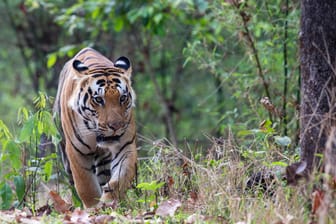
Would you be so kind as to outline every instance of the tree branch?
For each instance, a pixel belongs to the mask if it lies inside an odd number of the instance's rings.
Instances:
[[[251,32],[248,27],[248,22],[250,18],[249,17],[246,12],[242,10],[242,3],[239,2],[241,1],[233,1],[233,4],[238,11],[242,21],[246,39],[252,51],[253,56],[255,60],[258,72],[258,75],[262,82],[264,89],[266,95],[270,101],[272,101],[269,89],[269,86],[267,82],[264,74],[263,71],[259,57],[258,51],[256,47],[252,36],[253,36]],[[269,111],[269,117],[271,121],[272,119],[272,115]]]

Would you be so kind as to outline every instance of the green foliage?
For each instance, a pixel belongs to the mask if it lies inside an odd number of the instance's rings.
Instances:
[[[155,181],[153,181],[149,183],[145,182],[143,183],[139,183],[136,187],[139,189],[146,191],[150,191],[155,193],[158,189],[162,187],[165,184],[162,182],[158,183]]]
[[[150,208],[150,204],[154,201],[157,203],[155,203],[155,207],[157,207],[158,201],[158,190],[166,183],[162,182],[157,183],[156,181],[153,181],[149,183],[147,182],[140,183],[135,187],[140,190],[143,191],[144,198],[142,200],[141,198],[137,200],[138,202],[143,203],[148,207],[146,208]]]
[[[28,202],[28,197],[32,197],[32,204],[36,199],[36,193],[35,188],[37,188],[39,181],[43,181],[48,182],[53,174],[53,166],[55,166],[56,154],[52,153],[43,157],[38,155],[45,152],[39,150],[41,136],[45,135],[51,139],[56,145],[59,140],[58,133],[53,121],[52,115],[48,110],[49,99],[46,94],[41,93],[33,100],[38,112],[31,113],[25,108],[21,108],[18,113],[18,119],[22,125],[20,130],[18,136],[12,134],[4,123],[0,120],[0,143],[1,147],[0,156],[0,162],[2,165],[0,171],[0,193],[2,201],[2,209],[7,209],[14,205],[21,206],[24,201]],[[13,183],[14,188],[12,188],[10,183]]]
[[[11,205],[13,197],[12,190],[10,186],[5,182],[0,184],[0,188],[1,204],[1,209],[9,209]]]
[[[298,197],[292,189],[280,186],[275,198],[269,200],[260,193],[256,199],[245,195],[243,190],[249,174],[265,169],[282,168],[298,158],[297,145],[297,107],[299,103],[298,62],[297,58],[298,48],[299,1],[282,1],[278,0],[262,1],[253,0],[245,1],[200,0],[192,1],[158,0],[148,1],[116,0],[58,1],[37,0],[21,1],[0,1],[0,11],[4,16],[0,23],[3,28],[0,54],[1,84],[0,105],[0,164],[0,206],[4,209],[14,206],[22,206],[21,202],[34,204],[37,183],[52,180],[56,171],[54,162],[57,156],[53,153],[39,157],[39,140],[42,134],[46,134],[55,146],[60,139],[52,120],[52,115],[46,107],[53,100],[37,91],[48,91],[48,95],[55,95],[58,77],[64,63],[83,47],[94,47],[112,60],[124,54],[132,59],[134,85],[137,95],[137,128],[139,135],[140,156],[149,155],[151,159],[141,164],[140,183],[137,187],[144,193],[132,198],[147,210],[155,207],[162,198],[162,182],[167,183],[167,178],[173,178],[170,195],[186,198],[195,191],[204,201],[200,214],[225,216],[229,223],[244,220],[251,214],[251,209],[256,210],[251,222],[262,223],[265,214],[279,217],[291,210],[301,223],[307,222],[309,211],[301,204],[307,204],[306,197]],[[179,148],[186,144],[184,155],[174,147],[161,144],[171,142],[175,134]],[[267,95],[265,88],[269,89],[271,107],[267,108],[259,101]],[[147,139],[165,139],[153,143]],[[130,206],[137,210],[139,204],[134,203]],[[215,143],[209,149],[209,139]],[[286,84],[285,69],[289,70]],[[32,103],[31,98],[37,94],[37,98]],[[287,55],[283,54],[286,42]],[[149,204],[156,199],[156,205]]]
[[[17,197],[18,201],[20,202],[24,200],[25,192],[26,188],[25,183],[23,176],[15,176],[14,179],[15,190]]]
[[[299,7],[298,1],[290,2],[288,8],[283,1],[275,0],[264,2],[253,0],[247,3],[232,1],[174,1],[170,0],[158,1],[70,1],[27,1],[23,3],[30,17],[44,15],[43,19],[54,21],[58,27],[57,33],[50,33],[49,36],[57,37],[58,43],[48,44],[51,48],[44,52],[37,52],[45,58],[40,63],[29,67],[38,68],[42,66],[52,73],[53,80],[49,79],[50,73],[30,79],[39,81],[41,89],[46,89],[50,95],[54,95],[57,84],[57,77],[65,61],[83,47],[90,46],[95,48],[112,59],[124,54],[132,59],[134,75],[134,85],[137,95],[137,112],[138,130],[142,135],[154,138],[168,138],[171,142],[173,135],[180,142],[184,139],[205,141],[204,134],[217,135],[226,135],[229,129],[236,133],[256,127],[260,120],[270,119],[282,133],[285,129],[292,140],[291,147],[295,146],[294,135],[297,129],[296,106],[298,102],[298,81],[297,42]],[[268,86],[272,103],[279,113],[273,114],[265,109],[259,102],[265,95],[265,85]],[[284,58],[287,57],[288,83],[284,82]],[[27,47],[26,51],[31,55],[38,50]],[[287,43],[287,56],[283,55],[284,43]],[[286,109],[286,117],[281,117],[283,107]],[[284,84],[289,90],[284,97]],[[283,35],[286,28],[288,36]],[[23,20],[22,14],[17,20]],[[7,53],[3,58],[10,58]],[[41,74],[40,68],[36,74]],[[255,62],[257,57],[260,63]],[[10,69],[7,74],[13,73]],[[41,30],[37,33],[47,32]]]
[[[0,65],[5,74],[22,74],[25,80],[39,81],[35,85],[47,90],[53,96],[57,85],[57,77],[66,60],[75,55],[78,50],[85,46],[94,47],[113,60],[121,55],[125,55],[132,59],[134,78],[133,84],[137,94],[137,129],[141,137],[139,143],[142,147],[140,154],[153,155],[142,139],[166,139],[171,142],[175,134],[178,146],[184,142],[197,142],[198,146],[188,148],[197,163],[201,161],[212,169],[219,167],[222,162],[215,157],[203,162],[204,148],[200,147],[208,144],[207,135],[219,137],[233,135],[240,146],[237,153],[245,160],[268,167],[284,167],[295,155],[297,124],[296,106],[299,102],[298,86],[297,36],[299,19],[299,3],[293,0],[287,8],[284,1],[274,0],[264,2],[253,0],[247,1],[175,1],[171,0],[155,1],[109,1],[105,0],[89,1],[25,1],[26,13],[16,17],[21,27],[30,27],[24,22],[27,16],[37,17],[47,22],[54,21],[57,25],[57,31],[52,33],[51,29],[37,30],[35,34],[46,33],[58,41],[47,43],[43,42],[44,38],[39,38],[41,49],[26,44],[23,50],[28,56],[29,66],[23,67],[25,61],[12,61],[21,51],[13,51],[14,57],[5,52],[0,53],[2,59],[10,59],[11,66]],[[1,174],[7,174],[7,183],[11,183],[10,177],[16,177],[22,170],[30,176],[37,175],[39,180],[46,181],[53,177],[55,154],[41,158],[36,157],[37,142],[42,133],[52,137],[52,141],[55,145],[60,139],[52,122],[52,115],[44,108],[50,99],[40,94],[35,104],[38,111],[31,114],[30,100],[14,102],[9,94],[15,87],[7,85],[3,88],[5,95],[0,98],[5,106],[1,110],[17,110],[18,105],[27,105],[18,110],[18,120],[21,126],[15,135],[1,123],[1,161],[10,161],[13,167],[1,167]],[[265,96],[265,85],[269,88],[271,105],[276,109],[269,111],[259,100]],[[289,75],[287,85],[284,81],[284,60],[286,56]],[[182,174],[177,183],[188,183],[183,191],[188,189],[191,180]],[[29,93],[26,98],[31,99],[30,82],[26,81],[19,89],[24,89]],[[29,152],[26,167],[22,166],[21,156],[25,151]],[[154,197],[156,191],[142,189],[149,197]],[[152,184],[156,187],[157,181],[145,179],[141,183]],[[7,83],[15,83],[15,76],[6,76]],[[39,77],[28,77],[29,67]],[[288,86],[287,101],[283,101],[285,94],[283,88]],[[287,56],[283,55],[284,43],[287,43]],[[287,110],[286,117],[282,117],[283,108]],[[148,197],[144,202],[148,208]],[[287,38],[284,34],[286,28],[288,32]],[[23,29],[29,34],[31,29]],[[288,129],[288,133],[284,134],[284,129]],[[8,37],[15,36],[9,32]],[[266,119],[263,125],[258,124]],[[150,173],[151,167],[146,171]]]

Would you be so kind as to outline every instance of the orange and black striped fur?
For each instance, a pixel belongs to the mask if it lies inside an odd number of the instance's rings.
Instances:
[[[61,123],[62,142],[60,144],[60,149],[65,168],[74,183],[77,192],[85,207],[95,206],[100,201],[117,200],[124,196],[136,174],[137,155],[136,146],[136,130],[133,110],[136,97],[131,85],[131,63],[126,57],[119,57],[114,63],[96,51],[90,48],[84,48],[72,59],[66,63],[60,75],[58,90],[55,101],[54,110]]]

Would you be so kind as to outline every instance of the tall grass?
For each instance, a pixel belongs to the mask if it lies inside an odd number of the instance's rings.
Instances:
[[[182,205],[180,212],[186,216],[194,214],[201,215],[200,222],[218,223],[216,222],[231,223],[308,223],[314,220],[311,210],[312,192],[315,185],[311,183],[303,183],[299,186],[287,186],[283,172],[284,168],[272,165],[280,159],[275,156],[277,148],[273,143],[269,145],[271,149],[260,158],[252,157],[248,158],[243,156],[243,152],[246,148],[235,143],[234,139],[211,139],[209,147],[203,148],[198,146],[195,148],[187,143],[184,150],[175,147],[163,140],[145,144],[150,146],[148,150],[153,156],[140,160],[138,182],[165,181],[165,189],[160,190],[160,201],[169,198],[181,199]],[[256,182],[251,181],[256,175],[260,177]],[[128,204],[136,204],[130,198],[135,198],[130,196]]]

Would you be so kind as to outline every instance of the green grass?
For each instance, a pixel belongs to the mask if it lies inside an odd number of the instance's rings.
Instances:
[[[322,215],[330,223],[335,220],[336,212],[332,209],[335,203],[333,199],[334,189],[331,189],[331,197],[330,208],[327,213],[312,214],[312,194],[320,184],[321,175],[316,175],[317,179],[307,183],[303,183],[299,186],[287,186],[283,177],[284,171],[283,163],[291,163],[290,156],[281,153],[284,149],[267,139],[267,150],[265,150],[265,140],[260,141],[253,138],[253,144],[238,145],[233,139],[211,139],[208,147],[189,144],[178,148],[166,143],[166,140],[141,142],[141,149],[146,156],[139,158],[137,181],[132,189],[128,191],[126,199],[120,202],[116,208],[92,209],[86,211],[91,219],[99,217],[114,217],[109,223],[132,222],[141,220],[150,223],[180,223],[192,220],[195,223],[306,223],[317,220]],[[181,206],[172,217],[166,217],[162,218],[154,215],[155,211],[162,202],[172,198],[181,201]],[[71,191],[68,185],[60,185],[54,180],[47,185],[53,190],[57,189],[61,196],[68,201],[71,201]],[[62,223],[66,216],[52,210],[51,216],[44,215],[38,219],[43,223]],[[259,172],[264,174],[264,184],[249,184],[251,177]],[[52,206],[51,200],[38,194],[38,202],[44,203],[33,206],[37,208],[43,204],[48,203]],[[78,216],[75,212],[67,216]],[[27,201],[28,209],[32,204]]]
[[[183,220],[190,215],[195,214],[203,216],[202,223],[205,220],[210,223],[215,223],[221,220],[227,223],[236,223],[240,221],[247,223],[275,223],[278,221],[285,223],[306,223],[310,218],[310,210],[309,206],[310,196],[302,193],[303,190],[309,190],[308,187],[293,187],[287,186],[281,175],[281,171],[278,171],[279,167],[271,167],[274,152],[270,151],[265,153],[265,156],[261,159],[257,158],[251,159],[241,158],[239,151],[239,147],[231,145],[219,144],[213,142],[211,147],[218,153],[209,153],[203,150],[203,154],[198,154],[195,156],[189,152],[184,152],[172,146],[163,143],[163,141],[155,144],[151,150],[152,158],[140,162],[139,182],[164,181],[167,185],[159,193],[159,202],[169,198],[177,198],[182,202],[182,206],[175,218]],[[257,171],[270,172],[275,174],[275,178],[269,186],[272,190],[273,194],[266,193],[259,189],[258,186],[253,186],[251,190],[246,190],[246,184],[252,173]],[[149,205],[143,203],[137,206],[138,212],[154,209]],[[138,202],[131,200],[137,197],[130,195],[127,202],[128,206],[133,206]]]

